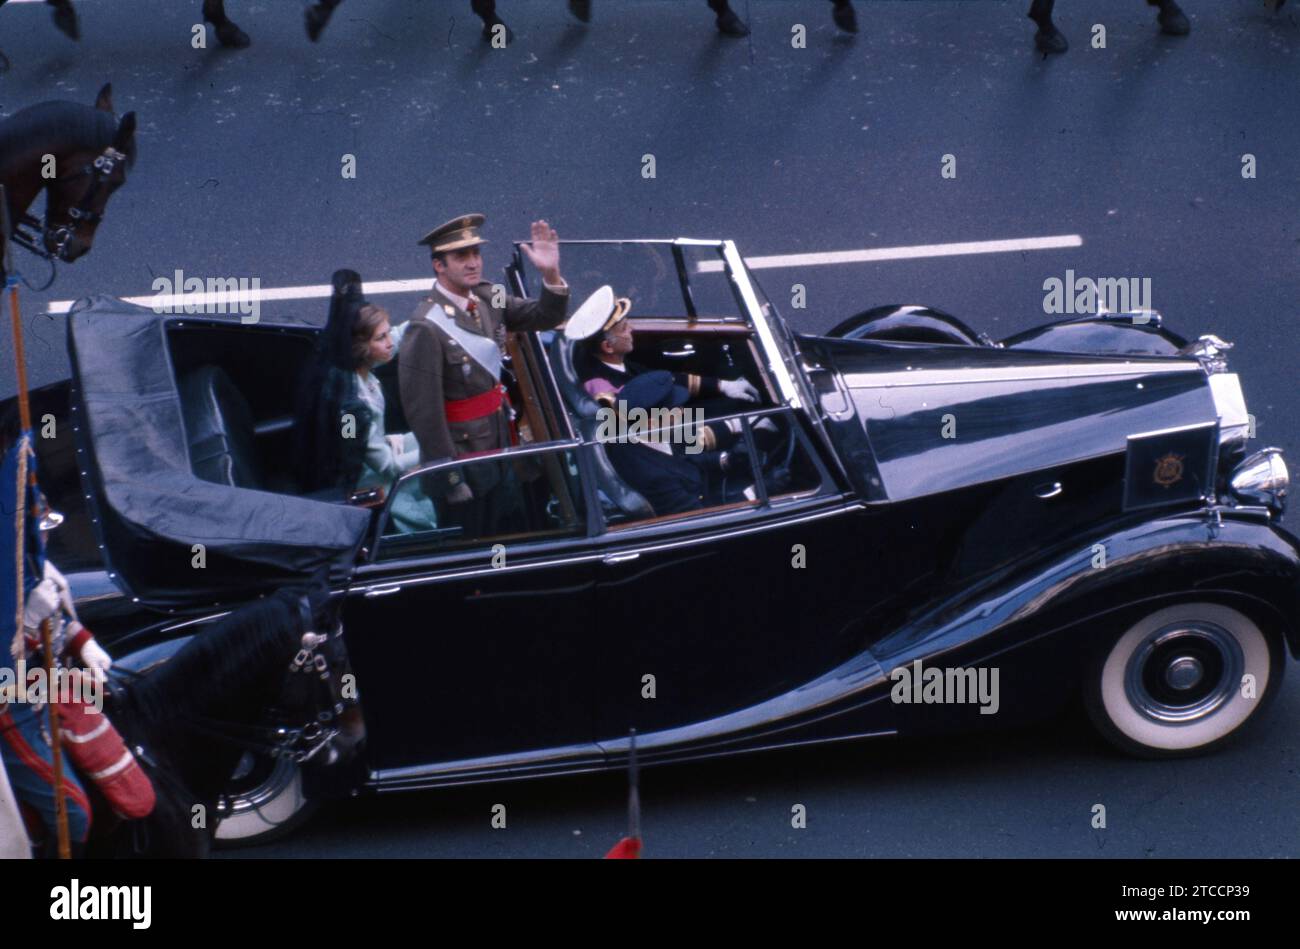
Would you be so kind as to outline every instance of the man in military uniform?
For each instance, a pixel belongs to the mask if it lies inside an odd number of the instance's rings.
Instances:
[[[436,279],[431,293],[420,302],[403,336],[399,355],[398,378],[402,408],[419,444],[422,465],[510,446],[512,410],[502,382],[502,360],[506,332],[551,329],[565,320],[569,290],[559,271],[558,235],[544,220],[532,222],[532,242],[521,247],[543,278],[541,298],[530,300],[496,293],[491,283],[483,280],[480,229],[486,218],[479,213],[454,218],[425,235],[418,243],[430,247]],[[446,470],[424,480],[426,494],[443,501],[447,524],[461,526],[468,537],[480,537],[502,532],[520,511],[520,491],[509,462]]]
[[[627,298],[614,298],[611,288],[603,285],[580,307],[566,325],[565,335],[579,344],[574,366],[587,394],[613,411],[679,409],[697,397],[714,397],[713,406],[725,414],[746,409],[745,403],[759,402],[759,391],[745,379],[729,380],[646,368],[624,358],[632,349],[632,331],[628,316],[632,302]],[[647,499],[656,515],[680,513],[723,502],[727,478],[740,482],[751,480],[750,458],[732,449],[742,428],[739,419],[690,427],[691,431],[647,433],[646,437],[631,435],[625,443],[608,443],[605,452],[620,476]],[[766,418],[755,425],[756,434],[775,428]],[[688,435],[698,450],[686,449]],[[752,489],[744,495],[753,500]]]

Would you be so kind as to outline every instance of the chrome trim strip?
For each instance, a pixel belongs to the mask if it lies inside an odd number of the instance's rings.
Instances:
[[[783,399],[792,408],[799,409],[803,408],[796,386],[785,360],[763,313],[756,293],[750,283],[743,261],[733,242],[727,241],[722,244],[722,254],[767,356],[768,370],[776,380]]]
[[[1197,430],[1208,430],[1217,426],[1217,421],[1192,423],[1180,426],[1131,434],[1127,435],[1128,440],[1137,439]]]
[[[955,385],[990,382],[1007,382],[1036,380],[1098,378],[1194,372],[1204,374],[1201,366],[1197,362],[1179,361],[1175,362],[1129,363],[1096,363],[1007,369],[995,367],[978,367],[962,369],[918,369],[875,373],[845,374],[845,381],[850,389],[879,388],[930,385]]]
[[[570,762],[575,764],[585,761],[603,761],[603,755],[598,745],[592,743],[512,753],[426,765],[416,765],[371,771],[371,781],[391,782],[443,775],[450,776],[486,772],[495,772],[521,766],[539,766],[551,762],[557,763]]]
[[[605,560],[610,554],[639,554],[695,545],[722,537],[742,536],[866,509],[866,505],[858,500],[854,502],[796,517],[774,517],[762,522],[741,528],[713,526],[708,531],[683,539],[656,544],[637,545],[635,538],[628,538],[631,542],[626,548],[602,549],[578,555],[545,559],[496,567],[484,565],[408,578],[390,573],[382,579],[366,585],[354,585],[347,591],[351,595],[361,595],[396,584],[404,587],[433,582],[453,580],[476,575],[485,575]],[[401,561],[389,561],[364,565],[358,572],[376,573],[386,566],[390,568]],[[621,535],[601,534],[597,539],[618,539]]]

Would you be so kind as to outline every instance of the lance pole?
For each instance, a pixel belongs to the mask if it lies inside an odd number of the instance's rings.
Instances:
[[[16,378],[21,432],[30,438],[32,427],[22,326],[19,307],[17,279],[13,271],[10,253],[10,222],[5,187],[0,183],[0,263],[9,297],[11,324],[16,365]],[[55,684],[52,623],[46,618],[40,628],[46,677],[47,698],[55,790],[58,851],[60,859],[70,859],[71,853],[61,750],[61,739],[57,710],[57,688]],[[25,516],[40,517],[42,512],[34,509],[19,513],[18,522],[21,537],[26,529]],[[34,499],[40,496],[36,488],[35,469],[32,465],[28,470],[28,485],[33,489],[29,495]],[[22,557],[18,565],[21,600]]]

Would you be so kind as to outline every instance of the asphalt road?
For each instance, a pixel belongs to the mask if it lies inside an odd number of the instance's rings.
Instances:
[[[43,293],[23,293],[35,383],[63,376],[62,317],[41,313],[49,303],[95,292],[144,296],[156,274],[259,277],[263,288],[323,283],[342,265],[372,280],[424,276],[428,263],[415,240],[429,227],[467,210],[488,214],[488,276],[499,273],[508,243],[543,215],[567,238],[732,237],[750,257],[1078,234],[1077,248],[770,269],[759,275],[776,300],[805,284],[808,309],[786,311],[799,330],[820,331],[870,304],[913,301],[942,307],[997,338],[1045,321],[1043,281],[1067,275],[1150,278],[1154,305],[1177,333],[1228,338],[1260,439],[1300,459],[1297,382],[1300,281],[1300,128],[1294,120],[1300,77],[1300,11],[1273,17],[1259,0],[1185,0],[1194,28],[1186,39],[1158,36],[1152,10],[1136,0],[1061,3],[1057,19],[1073,49],[1047,62],[1035,53],[1023,3],[859,2],[860,36],[836,35],[824,0],[735,3],[754,28],[749,41],[718,38],[702,1],[599,0],[591,26],[577,25],[556,2],[501,0],[517,41],[504,51],[484,48],[466,2],[346,0],[319,45],[307,43],[298,3],[230,3],[230,12],[254,39],[244,52],[190,48],[199,2],[78,0],[84,38],[78,46],[54,31],[45,6],[25,2],[0,8],[0,45],[14,65],[0,80],[0,113],[55,96],[91,102],[101,82],[113,81],[117,110],[138,112],[140,161],[111,204],[94,250]],[[1300,856],[1300,759],[1293,725],[1300,708],[1296,669],[1266,723],[1223,754],[1177,763],[1134,762],[1110,754],[1076,721],[1003,738],[835,747],[645,772],[645,831],[649,856]],[[267,855],[596,856],[620,835],[625,792],[621,776],[594,776],[342,803],[288,842],[248,852]],[[262,315],[323,320],[323,301],[288,301]],[[507,829],[490,829],[491,804],[507,804]],[[1106,49],[1088,48],[1093,22],[1106,26]],[[1094,803],[1108,808],[1107,830],[1090,827]],[[792,805],[807,806],[807,829],[791,828]],[[807,25],[807,48],[791,48],[794,23]],[[342,155],[357,156],[357,178],[340,175]],[[1242,178],[1242,155],[1255,155],[1257,178]],[[956,178],[941,177],[943,155],[956,156]],[[644,155],[655,155],[656,178],[642,178]],[[2,364],[0,390],[12,390],[12,367]],[[25,258],[26,273],[41,280],[40,262]],[[384,299],[399,315],[415,301]]]

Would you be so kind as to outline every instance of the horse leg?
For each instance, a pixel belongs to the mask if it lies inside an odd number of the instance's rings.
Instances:
[[[1045,55],[1054,53],[1064,53],[1068,48],[1068,42],[1052,21],[1052,14],[1055,0],[1033,0],[1028,16],[1038,24],[1038,30],[1035,37],[1036,48]]]
[[[80,40],[78,17],[70,0],[45,0],[53,8],[53,19],[57,28],[73,40]]]
[[[1162,32],[1168,35],[1187,35],[1190,30],[1189,21],[1175,0],[1147,0],[1148,5],[1159,7],[1158,21]]]
[[[250,37],[228,18],[224,10],[224,0],[203,0],[202,9],[204,20],[213,23],[219,41],[222,46],[233,48],[243,48],[249,46],[251,42]]]
[[[307,32],[310,40],[314,42],[318,40],[321,33],[328,22],[334,10],[343,0],[319,0],[314,5],[307,8],[305,16]]]

